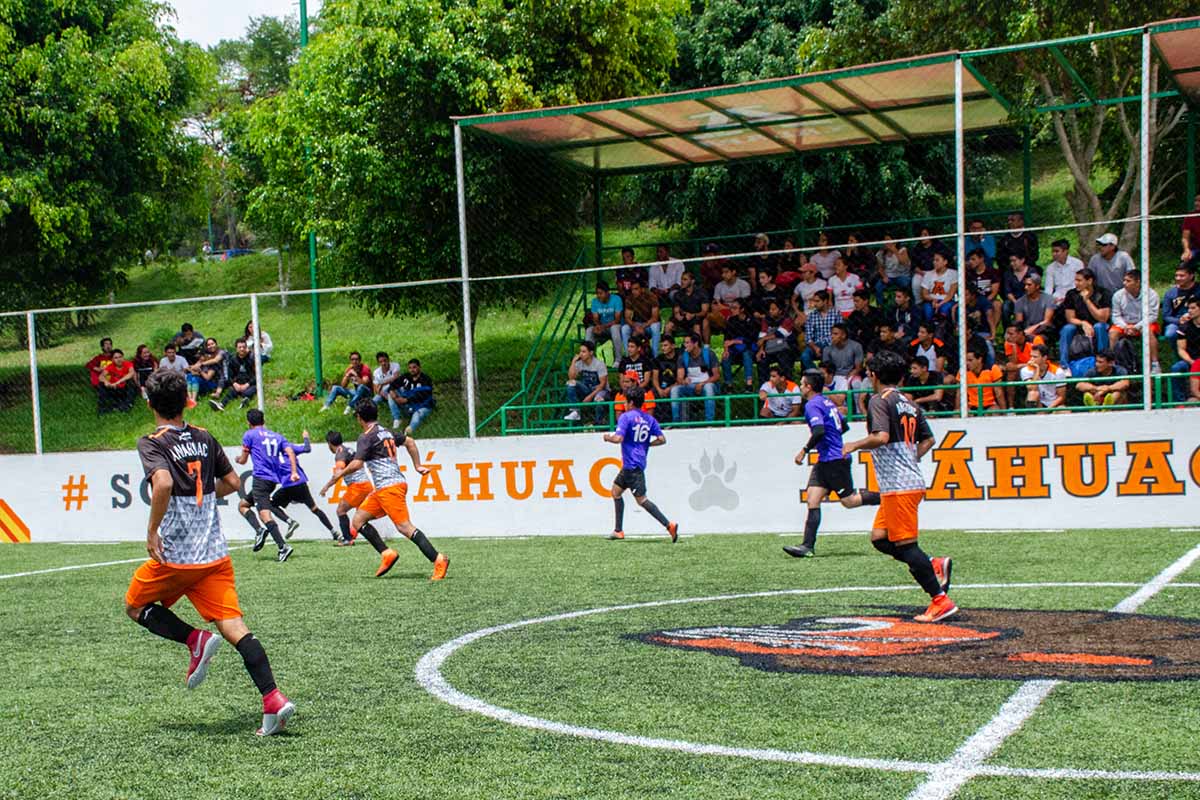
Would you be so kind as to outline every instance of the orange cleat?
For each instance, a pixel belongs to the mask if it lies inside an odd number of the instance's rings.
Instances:
[[[430,579],[432,581],[438,581],[443,579],[446,575],[449,563],[449,559],[444,553],[439,553],[434,562],[434,569]]]
[[[624,531],[614,530],[609,537],[610,540],[623,540],[625,537]]]
[[[381,554],[381,562],[375,576],[380,578],[387,573],[394,565],[398,559],[398,553],[390,548],[386,548]]]
[[[957,613],[959,609],[949,597],[943,593],[934,598],[925,612],[914,617],[914,620],[918,622],[929,623],[937,622]]]
[[[674,522],[670,522],[667,528],[667,531],[670,537],[672,543],[676,543],[678,539],[678,523]]]
[[[950,557],[936,557],[931,559],[931,563],[936,577],[943,592],[949,592],[951,583],[952,562]]]
[[[197,407],[197,403],[195,399],[189,398],[186,403],[186,408],[191,409]]]

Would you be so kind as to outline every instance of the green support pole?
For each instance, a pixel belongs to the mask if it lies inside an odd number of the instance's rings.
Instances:
[[[593,175],[594,234],[594,265],[598,268],[603,266],[603,224],[602,201],[603,178],[599,173]]]
[[[210,248],[210,252],[214,252],[216,248],[215,245],[211,206],[207,216],[208,241]]]
[[[314,292],[310,295],[313,330],[314,371],[316,392],[319,396],[323,388],[323,382],[320,313],[319,295]],[[315,231],[309,230],[308,235],[309,267],[310,271],[310,288],[317,289],[318,285],[316,266],[316,246]],[[300,48],[305,48],[308,43],[308,21],[306,0],[299,0]],[[306,159],[310,156],[309,148],[306,144]]]
[[[1192,211],[1194,199],[1197,193],[1196,147],[1198,129],[1197,120],[1198,114],[1195,107],[1189,107],[1187,114],[1186,179],[1187,192],[1184,202],[1184,210],[1187,214]]]
[[[1023,213],[1027,226],[1032,217],[1031,204],[1032,145],[1032,137],[1030,129],[1026,127],[1023,134],[1022,166],[1023,170]]]

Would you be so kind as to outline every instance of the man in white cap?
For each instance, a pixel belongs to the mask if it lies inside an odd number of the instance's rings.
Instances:
[[[1111,233],[1105,233],[1096,240],[1100,250],[1089,259],[1088,267],[1096,274],[1096,285],[1106,289],[1112,294],[1123,287],[1123,278],[1126,273],[1135,269],[1132,259],[1126,251],[1120,250],[1118,237]]]

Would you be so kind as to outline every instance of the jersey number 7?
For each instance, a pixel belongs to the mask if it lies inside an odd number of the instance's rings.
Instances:
[[[194,476],[195,482],[195,493],[197,506],[201,506],[203,497],[202,474],[202,465],[200,460],[190,460],[186,462],[188,475]]]

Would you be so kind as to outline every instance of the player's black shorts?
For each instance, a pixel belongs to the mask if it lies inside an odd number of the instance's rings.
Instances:
[[[614,480],[614,484],[620,488],[628,490],[636,497],[644,497],[646,494],[646,484],[644,470],[640,469],[622,469],[618,474]]]
[[[253,501],[253,505],[261,511],[271,509],[271,495],[278,485],[277,483],[254,475],[252,482],[252,487],[251,496]]]
[[[835,461],[822,461],[814,465],[810,473],[808,488],[822,488],[837,493],[839,497],[845,497],[855,493],[850,459],[843,458]]]
[[[301,503],[308,508],[313,508],[316,504],[307,483],[303,483],[288,487],[280,487],[271,497],[271,501],[276,507],[283,508],[294,502]]]

